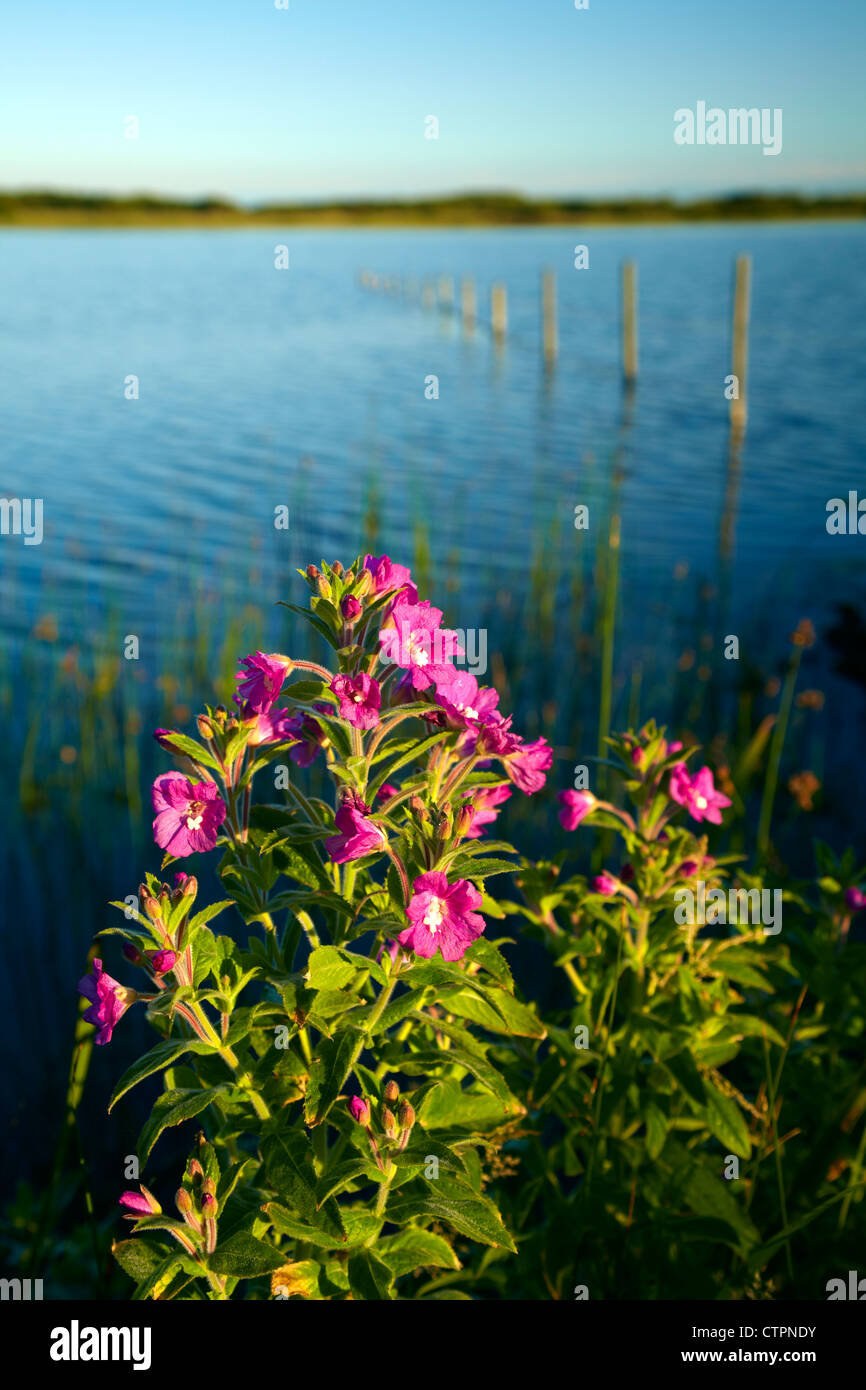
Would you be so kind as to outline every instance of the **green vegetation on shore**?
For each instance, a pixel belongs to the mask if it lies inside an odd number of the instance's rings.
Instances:
[[[796,193],[767,194],[746,192],[683,203],[668,198],[608,200],[534,200],[510,193],[474,193],[404,201],[367,200],[243,207],[215,197],[189,202],[144,195],[122,198],[51,191],[0,192],[0,226],[61,227],[214,227],[288,225],[323,226],[471,226],[662,223],[833,218],[863,218],[866,214],[866,193],[814,197]]]

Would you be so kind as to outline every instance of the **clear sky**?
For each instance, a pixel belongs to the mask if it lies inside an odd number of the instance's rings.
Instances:
[[[590,0],[586,11],[567,0],[290,0],[286,11],[270,0],[0,0],[0,188],[48,187],[123,192],[146,190],[187,197],[218,193],[242,200],[407,195],[485,188],[554,195],[664,193],[684,196],[737,188],[866,188],[866,0]],[[783,152],[770,158],[757,146],[677,146],[673,139],[675,109],[711,106],[783,109]],[[139,117],[139,139],[124,139],[125,117]],[[439,118],[439,140],[423,138],[428,115]]]

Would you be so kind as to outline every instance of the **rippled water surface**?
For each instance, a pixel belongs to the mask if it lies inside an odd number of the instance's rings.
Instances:
[[[683,229],[390,232],[7,232],[0,235],[0,399],[3,421],[1,492],[44,498],[45,540],[38,548],[4,537],[0,583],[6,643],[25,633],[47,603],[53,613],[97,619],[108,604],[120,609],[127,630],[147,633],[193,576],[229,591],[246,586],[252,557],[265,595],[284,590],[290,565],[355,550],[372,476],[377,484],[384,542],[397,551],[412,520],[428,523],[434,560],[458,552],[464,578],[482,586],[517,584],[533,538],[554,523],[553,561],[568,565],[573,506],[603,496],[617,450],[626,467],[621,496],[624,563],[640,594],[664,585],[677,561],[713,573],[726,483],[726,406],[732,261],[744,249],[754,255],[749,431],[735,490],[734,610],[813,590],[827,600],[863,579],[863,545],[825,533],[825,501],[865,482],[863,370],[866,353],[866,231],[853,224]],[[360,288],[355,272],[366,267],[403,278],[446,272],[476,278],[482,320],[494,279],[508,287],[511,336],[505,353],[497,357],[485,329],[466,342],[453,322],[413,301]],[[640,381],[632,412],[624,419],[618,367],[618,265],[625,255],[637,259],[640,279]],[[539,367],[538,281],[546,264],[557,270],[561,356],[552,380]],[[291,506],[290,533],[273,532],[274,506]],[[573,246],[589,245],[590,269],[573,269]],[[274,269],[274,246],[289,245],[290,270]],[[424,381],[439,376],[439,401],[425,400]],[[123,381],[137,375],[141,398],[126,400]]]

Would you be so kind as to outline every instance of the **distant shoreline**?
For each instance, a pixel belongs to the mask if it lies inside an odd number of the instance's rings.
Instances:
[[[798,194],[733,194],[726,197],[679,203],[669,199],[583,200],[534,200],[507,194],[472,194],[400,201],[338,201],[316,204],[271,204],[249,209],[217,198],[186,202],[143,195],[124,199],[48,191],[0,194],[0,228],[155,228],[184,227],[209,229],[297,226],[301,227],[402,228],[516,227],[574,225],[647,225],[724,223],[733,221],[852,220],[866,219],[866,193],[817,197]]]

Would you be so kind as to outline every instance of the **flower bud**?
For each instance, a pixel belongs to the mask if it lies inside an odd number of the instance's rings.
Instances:
[[[853,886],[846,889],[844,896],[846,904],[852,911],[857,912],[862,911],[866,906],[866,893],[858,887]]]
[[[202,1214],[206,1219],[213,1219],[217,1213],[218,1205],[214,1194],[209,1192],[205,1192],[201,1199],[200,1205]]]
[[[184,1217],[193,1210],[193,1204],[192,1199],[187,1190],[181,1187],[177,1192],[175,1198],[175,1203],[178,1210]]]
[[[335,561],[331,567],[334,574],[336,574],[338,577],[343,575],[344,571],[341,562]]]
[[[139,1183],[140,1192],[126,1191],[121,1194],[119,1203],[137,1216],[156,1215],[161,1213],[161,1207],[153,1195],[144,1185]]]
[[[196,721],[198,730],[200,735],[207,740],[212,740],[214,736],[214,730],[213,725],[208,717],[204,715],[198,715]]]
[[[368,1103],[362,1097],[354,1096],[349,1101],[348,1108],[354,1120],[365,1127],[368,1127],[370,1122],[370,1111]]]
[[[200,1187],[204,1176],[204,1172],[201,1164],[197,1158],[193,1158],[189,1161],[187,1171],[189,1176],[198,1187]]]
[[[414,1110],[410,1103],[406,1099],[402,1100],[398,1109],[398,1122],[401,1129],[405,1130],[410,1129],[414,1126],[416,1117]]]
[[[316,582],[316,589],[319,595],[327,600],[332,599],[333,591],[330,581],[324,575],[320,575]]]
[[[183,897],[194,898],[198,891],[198,884],[195,876],[184,876],[185,880],[183,884]]]
[[[591,887],[594,892],[604,896],[611,896],[615,894],[620,886],[618,881],[613,875],[606,873],[602,873],[591,880]]]
[[[170,739],[176,736],[177,731],[161,728],[159,728],[153,731],[153,737],[164,750],[173,754],[177,752]]]
[[[384,1097],[387,1102],[393,1102],[397,1100],[399,1095],[399,1089],[397,1083],[391,1079],[386,1085],[384,1089]]]
[[[362,605],[357,598],[351,595],[346,595],[341,602],[341,614],[348,623],[354,623],[363,610]]]
[[[359,598],[365,598],[373,589],[373,578],[371,572],[365,568],[360,573],[356,586],[356,596]]]
[[[457,814],[454,824],[454,833],[459,838],[465,837],[471,828],[474,817],[474,812],[470,803],[464,803],[460,808]]]
[[[127,942],[122,945],[122,952],[126,959],[134,965],[139,965],[142,961],[142,956],[140,951],[131,943]]]
[[[142,903],[146,914],[153,923],[161,923],[161,910],[160,903],[148,893],[144,897]]]
[[[170,950],[160,950],[148,953],[148,958],[152,969],[155,975],[159,977],[172,971],[177,959],[177,952]]]
[[[390,1138],[395,1138],[397,1134],[397,1125],[395,1117],[392,1111],[386,1105],[382,1111],[382,1123],[385,1134]]]

